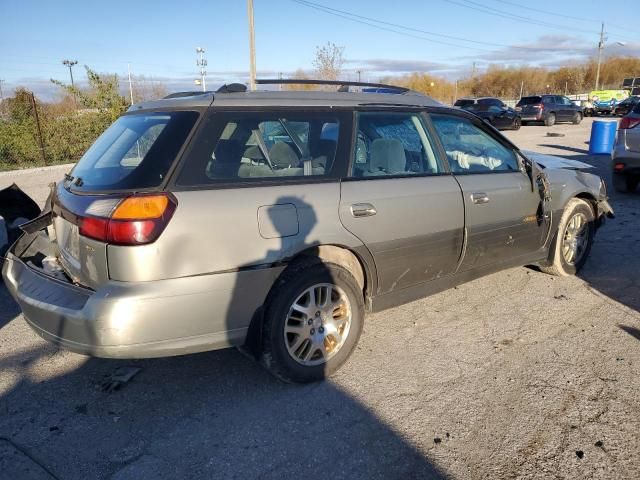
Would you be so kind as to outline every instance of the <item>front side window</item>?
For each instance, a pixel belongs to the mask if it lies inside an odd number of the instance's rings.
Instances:
[[[219,112],[212,115],[208,124],[204,126],[199,146],[191,152],[177,180],[179,185],[196,185],[220,182],[246,181],[253,179],[271,179],[287,177],[320,177],[328,175],[332,170],[336,154],[338,139],[339,121],[334,115],[319,113],[296,114],[259,112]]]
[[[477,126],[470,119],[446,115],[431,115],[433,124],[446,152],[450,167],[453,172],[459,174],[519,171],[519,164],[514,151],[503,145],[486,132]]]
[[[374,113],[360,112],[358,116],[356,146],[351,171],[351,177],[367,177],[422,174],[434,174],[441,173],[442,169],[438,162],[419,114],[415,113],[378,112]]]

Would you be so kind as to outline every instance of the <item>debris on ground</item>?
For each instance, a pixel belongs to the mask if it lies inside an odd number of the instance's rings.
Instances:
[[[135,376],[141,371],[142,368],[130,366],[119,367],[112,373],[108,375],[101,385],[101,389],[107,393],[111,393],[119,390]]]
[[[576,453],[576,456],[580,459],[582,459],[584,456],[584,452],[582,450],[578,450],[574,453]]]
[[[565,137],[565,134],[553,132],[547,132],[546,135],[548,137]]]
[[[559,300],[568,300],[568,296],[567,298],[564,294],[560,294],[553,297],[554,299]]]

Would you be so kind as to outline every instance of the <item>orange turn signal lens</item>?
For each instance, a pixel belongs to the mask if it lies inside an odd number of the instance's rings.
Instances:
[[[152,219],[161,217],[165,212],[169,203],[168,197],[163,195],[149,195],[145,196],[137,196],[124,199],[118,206],[111,216],[112,219],[125,220],[137,220]]]

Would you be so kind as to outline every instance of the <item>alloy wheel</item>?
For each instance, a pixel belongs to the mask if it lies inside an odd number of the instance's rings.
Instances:
[[[319,283],[308,288],[296,298],[289,309],[284,328],[284,338],[288,353],[297,362],[306,366],[313,366],[323,364],[338,353],[348,337],[352,318],[352,311],[349,299],[345,292],[338,286],[328,283]]]

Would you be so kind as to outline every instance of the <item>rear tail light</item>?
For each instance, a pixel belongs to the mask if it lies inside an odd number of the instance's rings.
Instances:
[[[79,231],[81,235],[111,244],[122,245],[142,245],[154,242],[159,237],[171,218],[176,208],[176,200],[169,194],[157,194],[153,195],[134,195],[120,200],[111,212],[103,216],[86,216],[79,218]]]
[[[625,164],[623,163],[615,163],[614,168],[614,170],[618,172],[624,170],[625,166]]]
[[[635,127],[640,124],[640,118],[623,117],[620,121],[619,128],[620,129],[631,129]]]

